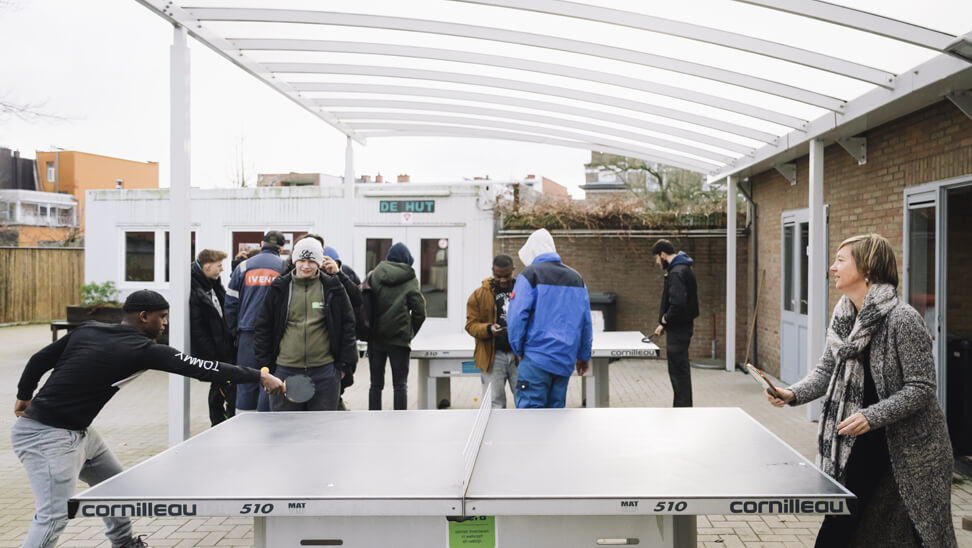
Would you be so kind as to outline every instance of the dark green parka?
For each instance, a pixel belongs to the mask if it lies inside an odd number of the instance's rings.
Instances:
[[[410,347],[410,342],[418,332],[426,317],[426,301],[420,290],[414,269],[408,264],[386,260],[379,263],[369,277],[369,283],[374,293],[376,321],[374,323],[374,333],[370,341],[384,345]]]

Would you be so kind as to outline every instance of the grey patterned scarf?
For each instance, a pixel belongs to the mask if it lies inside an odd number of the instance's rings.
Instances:
[[[836,433],[838,424],[860,410],[863,399],[864,373],[860,355],[869,348],[872,336],[883,323],[887,315],[899,301],[894,286],[887,284],[874,284],[864,299],[860,314],[847,296],[843,296],[836,305],[825,344],[834,357],[835,365],[824,401],[822,416],[818,428],[818,444],[817,467],[843,484],[847,463],[855,440],[855,436],[840,436]]]

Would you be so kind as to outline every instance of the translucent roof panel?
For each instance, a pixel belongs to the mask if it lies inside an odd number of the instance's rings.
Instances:
[[[419,136],[478,137],[526,141],[624,154],[689,169],[712,176],[724,174],[817,134],[827,119],[832,129],[858,113],[858,101],[875,107],[874,95],[886,95],[885,103],[911,90],[910,70],[954,52],[944,77],[964,70],[961,52],[968,49],[972,2],[941,0],[927,2],[862,0],[838,4],[807,0],[698,0],[676,3],[611,0],[572,2],[560,0],[331,0],[135,0],[188,31],[192,36],[358,142],[379,138]]]

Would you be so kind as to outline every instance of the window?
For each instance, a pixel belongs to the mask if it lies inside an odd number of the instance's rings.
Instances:
[[[73,208],[59,208],[57,211],[57,224],[64,226],[69,226],[73,225],[74,217],[74,213]]]
[[[793,277],[794,255],[794,225],[789,225],[784,227],[783,272],[783,306],[785,311],[794,311],[795,307],[794,296]]]
[[[448,309],[448,253],[449,241],[446,237],[437,239],[422,239],[420,243],[421,252],[420,263],[420,271],[421,289],[426,300],[427,316],[431,318],[446,318]]]
[[[13,221],[14,217],[14,210],[15,204],[7,202],[0,202],[0,222],[8,222]]]
[[[154,282],[155,240],[155,232],[125,232],[125,281],[140,282]]]
[[[55,162],[46,162],[47,176],[47,182],[55,182],[56,175],[55,166]]]
[[[168,282],[170,278],[169,273],[170,239],[169,231],[165,231],[165,281]],[[190,251],[189,258],[187,262],[187,267],[195,259],[196,253],[196,249],[195,232],[190,231]]]
[[[384,260],[392,244],[392,239],[366,239],[366,262],[364,275],[366,275],[374,269],[380,261]]]

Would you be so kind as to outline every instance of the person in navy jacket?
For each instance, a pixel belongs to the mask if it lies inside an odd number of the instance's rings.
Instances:
[[[515,396],[517,408],[564,408],[568,381],[574,369],[581,375],[589,369],[593,335],[588,291],[580,274],[562,263],[549,232],[543,228],[532,233],[525,244],[519,251],[519,257],[526,267],[516,281],[509,305],[507,321],[510,346],[519,360],[517,387]]]
[[[258,369],[253,347],[257,317],[261,309],[263,299],[267,293],[273,280],[284,272],[284,261],[280,256],[280,250],[286,243],[285,237],[280,231],[272,230],[265,234],[262,248],[260,253],[241,262],[233,271],[226,294],[224,309],[225,318],[230,330],[238,336],[237,363],[242,366]],[[266,392],[248,385],[237,386],[236,412],[269,411],[269,399]]]

